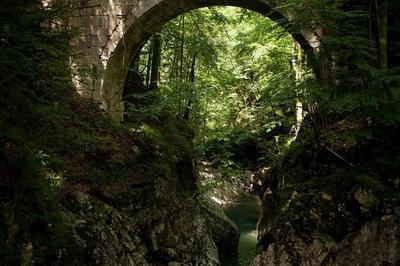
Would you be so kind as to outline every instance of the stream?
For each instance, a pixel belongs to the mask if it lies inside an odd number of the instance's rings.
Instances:
[[[238,248],[238,253],[236,256],[222,257],[220,258],[222,266],[249,266],[256,254],[257,237],[256,226],[261,211],[260,200],[257,198],[249,198],[238,202],[228,205],[224,207],[224,211],[227,216],[238,225],[240,232],[240,236]]]

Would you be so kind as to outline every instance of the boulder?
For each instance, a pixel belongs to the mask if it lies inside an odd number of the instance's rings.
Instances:
[[[203,212],[207,222],[208,227],[211,232],[212,238],[220,254],[226,254],[237,253],[237,249],[240,235],[237,225],[232,222],[224,213],[220,206],[210,201],[206,201],[203,205]]]
[[[305,241],[298,233],[290,223],[283,225],[278,233],[278,239],[272,243],[265,249],[256,256],[253,265],[271,266],[298,265],[371,265],[398,265],[400,261],[399,246],[400,248],[400,227],[393,216],[385,216],[378,219],[374,220],[367,223],[356,232],[350,234],[338,243],[331,239],[324,238],[320,235],[312,235],[312,242]]]

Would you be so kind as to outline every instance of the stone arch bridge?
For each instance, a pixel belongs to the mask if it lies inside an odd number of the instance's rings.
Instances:
[[[74,38],[71,42],[73,49],[70,61],[73,73],[73,83],[78,93],[84,97],[90,98],[100,103],[102,107],[117,121],[122,120],[124,108],[122,101],[122,95],[126,76],[130,65],[148,39],[164,25],[169,21],[181,14],[194,9],[211,6],[236,6],[258,12],[278,22],[286,22],[290,21],[290,15],[281,13],[275,10],[279,0],[70,0],[71,13],[68,20],[68,27],[72,29],[78,29],[80,33],[78,37]],[[303,48],[310,51],[318,49],[319,45],[318,34],[303,31],[301,32],[290,32]]]

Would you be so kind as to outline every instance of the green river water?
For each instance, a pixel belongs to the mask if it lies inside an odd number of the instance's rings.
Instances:
[[[224,266],[246,266],[250,265],[256,253],[257,238],[256,227],[257,221],[261,211],[260,200],[257,198],[250,198],[224,207],[224,211],[227,216],[238,225],[240,232],[240,237],[237,256],[221,257],[221,264]]]

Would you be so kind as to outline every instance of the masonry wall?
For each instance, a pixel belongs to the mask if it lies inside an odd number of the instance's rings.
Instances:
[[[74,0],[69,2],[72,9],[68,22],[69,29],[77,31],[78,37],[72,40],[71,43],[73,53],[71,57],[71,64],[73,71],[73,83],[79,94],[85,97],[93,99],[99,102],[103,108],[109,111],[113,111],[111,115],[117,119],[121,116],[123,106],[119,102],[119,107],[114,105],[114,110],[110,110],[109,102],[112,101],[113,96],[104,91],[104,72],[107,67],[107,63],[112,53],[123,36],[127,28],[134,20],[134,12],[145,2],[136,0]],[[118,98],[117,94],[113,97]]]

